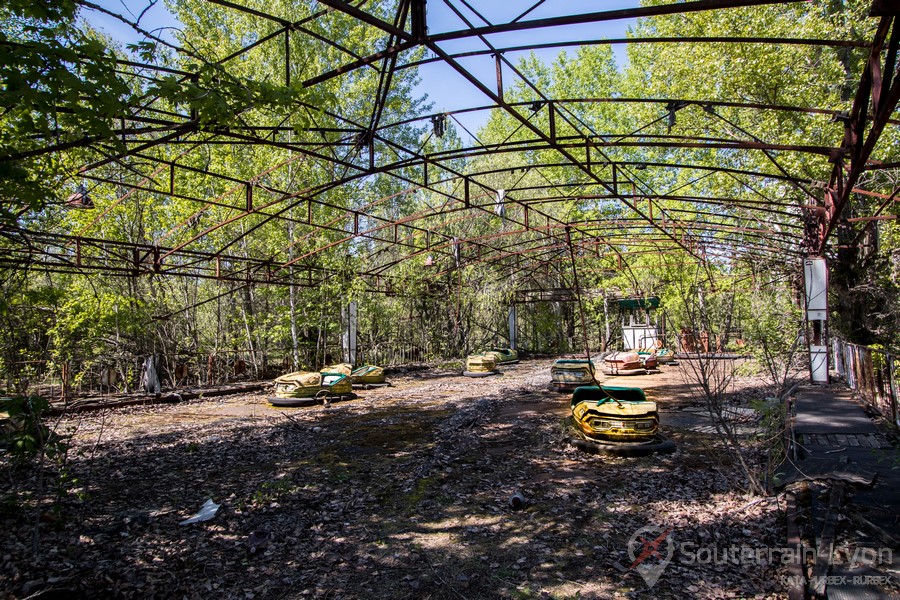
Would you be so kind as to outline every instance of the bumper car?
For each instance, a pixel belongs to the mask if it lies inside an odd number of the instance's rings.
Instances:
[[[654,351],[649,351],[645,352],[638,352],[639,358],[644,368],[649,371],[649,370],[654,369],[658,366],[658,354]]]
[[[573,441],[574,445],[587,452],[629,456],[636,456],[674,451],[676,445],[659,433],[659,421],[656,403],[648,400],[641,388],[605,386],[585,386],[575,389],[571,403],[572,416],[582,438]]]
[[[656,368],[657,364],[656,358],[654,354],[649,354],[642,355],[637,352],[615,352],[604,358],[604,365],[603,372],[608,375],[620,376],[625,375],[639,375],[651,373]]]
[[[469,377],[485,377],[500,374],[496,369],[496,357],[492,354],[487,353],[485,354],[477,354],[468,356],[466,360],[466,368],[463,372],[463,375]]]
[[[383,367],[371,365],[365,365],[359,367],[351,372],[350,377],[353,389],[368,389],[374,387],[381,387],[391,385],[386,383],[384,369]]]
[[[675,356],[673,352],[667,348],[664,347],[657,350],[656,353],[657,362],[660,364],[669,364],[675,360]]]
[[[326,373],[337,373],[346,375],[351,376],[353,369],[351,364],[347,363],[338,363],[336,364],[327,366],[322,368],[319,372]]]
[[[595,368],[593,362],[585,359],[557,359],[551,367],[550,371],[551,377],[550,388],[558,392],[570,392],[581,386],[587,386],[595,384]]]
[[[515,364],[519,362],[517,351],[511,348],[505,347],[507,348],[493,348],[484,354],[490,354],[495,356],[497,365]]]
[[[576,424],[587,439],[619,441],[645,441],[651,438],[657,433],[659,424],[656,403],[648,400],[641,388],[604,386],[584,386],[576,389],[572,397],[571,408]]]
[[[320,372],[295,372],[275,378],[275,396],[269,398],[270,405],[282,407],[307,406],[329,402],[333,400],[348,400],[358,397],[352,391],[350,378],[342,373]]]

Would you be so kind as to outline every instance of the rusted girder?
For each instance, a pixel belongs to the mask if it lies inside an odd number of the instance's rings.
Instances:
[[[619,20],[623,20],[713,10],[779,4],[787,4],[797,2],[802,0],[696,0],[685,2],[614,10],[562,16],[492,25],[437,34],[428,37],[428,42],[434,43],[469,37],[568,25],[574,25]],[[340,3],[337,0],[325,0],[326,4]]]
[[[561,240],[549,245],[545,243],[548,237],[528,238],[520,237],[530,232],[545,232],[551,230],[561,230],[568,226],[575,227],[591,236],[578,241],[576,245],[581,248],[604,246],[614,249],[614,245],[623,243],[633,247],[649,243],[647,224],[640,220],[630,219],[596,219],[573,222],[563,225],[558,224],[535,226],[530,229],[510,230],[460,238],[443,237],[447,241],[425,248],[414,248],[413,252],[380,264],[369,272],[373,274],[379,274],[396,265],[423,255],[442,254],[451,257],[451,248],[457,245],[466,248],[478,247],[477,254],[468,253],[459,264],[453,267],[484,263],[496,263],[512,256],[531,255],[556,249],[566,249],[567,243]],[[791,255],[799,254],[798,240],[787,232],[778,232],[764,226],[750,227],[705,220],[672,220],[665,225],[675,231],[690,231],[694,233],[731,234],[741,234],[743,246],[755,248],[772,248],[772,242],[781,237],[786,245],[779,247],[779,252]],[[666,245],[673,246],[671,240],[657,236],[652,239],[654,246]],[[504,246],[491,245],[487,242],[507,238],[511,242]],[[708,244],[713,242],[724,243],[728,238],[710,239],[696,242]],[[449,222],[432,226],[433,231],[461,220],[455,219]],[[372,262],[377,252],[367,258],[364,262]]]
[[[755,139],[748,132],[748,139],[694,138],[642,135],[640,130],[626,135],[592,131],[596,126],[575,109],[576,103],[603,102],[661,102],[665,106],[673,106],[681,101],[668,99],[586,98],[565,99],[548,97],[502,56],[515,49],[496,47],[484,37],[503,32],[630,18],[726,9],[733,7],[783,3],[773,0],[702,0],[575,15],[564,15],[547,19],[523,20],[541,1],[537,2],[510,22],[494,25],[481,18],[488,25],[428,35],[424,0],[402,0],[396,4],[396,17],[391,24],[357,7],[367,6],[364,2],[349,3],[342,0],[322,0],[322,4],[388,33],[373,46],[365,44],[365,49],[347,48],[302,25],[331,11],[314,12],[298,21],[267,13],[265,7],[249,8],[237,0],[209,0],[215,4],[250,15],[249,21],[261,26],[253,40],[217,63],[222,64],[267,42],[280,53],[282,47],[273,44],[284,42],[284,79],[289,84],[292,72],[302,78],[311,74],[300,72],[298,63],[292,69],[290,47],[302,36],[325,43],[343,53],[337,61],[322,68],[332,70],[306,80],[310,84],[361,66],[379,74],[378,91],[373,94],[372,110],[359,118],[360,123],[322,107],[303,106],[314,118],[323,117],[339,127],[311,127],[308,133],[299,132],[293,139],[280,134],[292,131],[286,115],[280,122],[281,114],[271,121],[239,123],[225,130],[203,131],[188,116],[168,107],[154,107],[150,97],[145,105],[136,106],[133,118],[125,117],[118,132],[123,138],[125,150],[109,147],[95,148],[104,159],[86,167],[90,169],[116,162],[120,167],[138,175],[136,179],[129,175],[118,181],[104,173],[82,171],[82,175],[112,184],[197,203],[198,211],[203,211],[207,205],[236,210],[217,217],[218,221],[199,235],[152,250],[140,249],[136,261],[134,252],[124,252],[121,258],[123,271],[149,268],[154,273],[163,274],[195,247],[207,246],[206,235],[247,217],[251,218],[246,229],[228,240],[228,244],[213,255],[225,256],[230,245],[272,223],[277,226],[279,221],[298,225],[300,234],[290,244],[297,243],[313,230],[334,233],[311,250],[305,242],[298,254],[314,254],[358,237],[374,241],[375,247],[397,244],[408,257],[423,252],[415,243],[415,236],[425,235],[427,249],[452,255],[450,230],[434,223],[437,214],[457,212],[462,220],[476,214],[492,218],[496,200],[487,203],[479,196],[496,194],[498,184],[487,178],[488,174],[499,170],[478,172],[471,162],[465,167],[451,164],[458,159],[469,159],[494,154],[551,149],[558,152],[549,161],[533,164],[519,162],[517,166],[540,170],[544,167],[567,165],[578,172],[566,171],[566,183],[557,183],[545,176],[546,184],[533,178],[507,187],[502,203],[507,216],[503,226],[513,228],[498,235],[499,242],[484,239],[468,241],[484,261],[505,261],[504,254],[509,251],[524,252],[539,243],[553,246],[560,241],[560,226],[584,227],[575,237],[583,237],[585,245],[602,242],[595,236],[610,235],[607,239],[626,240],[625,236],[616,238],[600,227],[565,223],[568,217],[557,217],[549,207],[542,213],[542,204],[562,198],[569,192],[580,198],[614,198],[643,218],[633,226],[655,229],[647,235],[667,240],[669,245],[681,245],[688,253],[701,240],[672,232],[672,227],[681,227],[681,222],[691,222],[690,214],[699,232],[703,218],[714,222],[720,215],[711,214],[717,210],[702,204],[728,207],[716,225],[719,235],[737,242],[741,235],[760,237],[754,241],[763,244],[767,224],[760,224],[760,219],[739,214],[751,210],[784,223],[784,231],[791,231],[790,218],[793,210],[786,201],[780,199],[767,208],[765,200],[752,202],[745,199],[679,197],[672,191],[657,193],[650,189],[652,178],[642,178],[636,169],[648,165],[668,170],[678,159],[669,164],[641,162],[638,156],[634,161],[610,160],[616,154],[611,151],[604,154],[606,147],[661,148],[687,148],[753,151],[777,150],[828,154],[837,162],[850,160],[850,167],[845,174],[839,164],[834,171],[841,179],[833,179],[830,218],[836,219],[844,202],[861,170],[867,168],[867,160],[880,132],[896,104],[896,82],[893,75],[897,46],[897,31],[885,31],[872,51],[878,60],[870,63],[854,106],[855,112],[847,118],[854,137],[838,149],[808,144],[783,144],[777,139],[768,144]],[[418,142],[405,140],[400,134],[409,127],[427,125],[430,116],[400,116],[393,122],[382,123],[392,76],[400,69],[425,63],[420,61],[398,66],[397,58],[403,51],[420,45],[435,50],[436,58],[427,60],[443,61],[480,89],[483,84],[474,77],[474,72],[461,68],[458,61],[466,56],[495,55],[495,69],[503,76],[521,77],[526,85],[534,87],[538,100],[530,116],[526,115],[529,102],[513,103],[505,101],[502,80],[495,89],[492,82],[485,87],[497,104],[469,110],[503,109],[518,122],[532,139],[511,141],[491,147],[476,146],[434,153],[425,153],[426,142],[417,148]],[[277,180],[273,184],[247,173],[213,172],[171,159],[171,154],[148,152],[151,148],[165,144],[190,144],[192,149],[197,143],[265,145],[292,153],[302,154],[322,167],[329,177],[302,182],[303,194]],[[327,194],[343,185],[361,182],[374,175],[390,177],[393,181],[421,185],[419,181],[412,182],[421,171],[425,188],[443,201],[450,201],[452,208],[441,207],[437,212],[391,220],[378,216],[377,211],[358,203],[329,200]],[[230,197],[204,199],[201,193],[180,189],[175,178],[182,171],[215,178],[235,188]],[[700,107],[725,106],[751,110],[785,110],[815,115],[840,116],[836,110],[735,102],[702,102],[692,99],[683,101]],[[795,38],[761,38],[733,38],[727,41],[754,43],[808,44],[850,48],[867,45],[854,40],[818,40]],[[473,52],[447,53],[436,45],[444,41],[480,37],[489,48]],[[124,162],[123,158],[153,161],[169,171],[168,186],[147,181],[142,172],[152,170]],[[722,168],[719,172],[797,183],[812,189],[813,183],[784,172],[768,174]],[[582,42],[565,42],[561,44],[630,43],[673,43],[675,38],[640,38],[633,40],[589,40]],[[892,21],[897,16],[892,3],[877,1],[872,9]],[[84,262],[91,263],[90,243],[85,239],[75,239]],[[261,270],[276,257],[275,267],[284,266],[283,250],[266,258],[258,258]],[[147,65],[151,69],[179,77],[192,78],[192,73]],[[365,137],[364,152],[355,154],[349,150],[355,143],[356,135],[362,132]],[[724,43],[724,38],[708,37],[676,40]],[[683,198],[684,208],[655,203],[659,198],[679,202]],[[308,215],[305,221],[290,216],[294,207]],[[239,275],[265,280],[249,267]],[[54,258],[64,269],[65,252],[59,251]],[[121,64],[139,70],[143,65],[133,61]],[[756,192],[748,185],[733,195]],[[869,99],[874,103],[873,117],[867,116]],[[317,219],[314,208],[328,206]],[[704,165],[684,165],[685,168],[711,169]],[[622,224],[628,234],[633,231],[631,224]],[[340,133],[340,139],[334,139],[325,133]],[[783,235],[769,235],[779,243]],[[514,230],[524,239],[515,241]],[[156,76],[148,71],[137,76]],[[759,178],[751,184],[761,188]],[[459,182],[459,189],[447,189]],[[350,65],[334,67],[350,60]],[[135,124],[146,124],[154,127],[140,127]],[[615,184],[610,181],[615,172]],[[586,186],[580,192],[576,186]],[[665,219],[669,225],[660,226]],[[692,230],[688,224],[683,230]],[[449,116],[466,111],[456,111]]]
[[[900,99],[900,77],[896,76],[898,46],[900,46],[900,32],[895,15],[882,16],[873,41],[867,63],[861,78],[849,117],[845,122],[845,133],[842,146],[830,156],[834,165],[824,200],[824,211],[816,211],[818,222],[815,232],[817,239],[808,241],[808,245],[819,255],[824,255],[828,238],[837,225],[869,158]],[[869,107],[871,101],[873,118],[869,119]],[[849,167],[845,164],[849,159]]]
[[[691,36],[693,37],[635,37],[556,42],[540,44],[498,48],[494,50],[479,50],[454,53],[449,56],[455,59],[494,55],[544,49],[551,49],[600,45],[621,45],[669,43],[706,43],[727,44],[742,43],[747,44],[813,46],[848,48],[866,48],[869,44],[853,40],[835,40],[811,38],[741,37]],[[429,40],[417,38],[416,42],[411,41],[395,44],[379,52],[363,57],[304,81],[305,88],[371,64],[387,56],[399,54]],[[417,60],[399,65],[398,69],[412,68],[433,63],[442,62],[440,58],[432,57]]]
[[[332,272],[315,264],[294,264],[287,268],[271,260],[195,250],[174,252],[163,246],[114,241],[105,239],[6,228],[0,234],[6,240],[0,257],[0,267],[56,273],[82,274],[99,272],[118,277],[167,276],[214,280],[231,284],[260,285],[288,285],[300,287],[318,287],[334,276]],[[364,272],[352,274],[368,284],[368,291],[384,293],[382,284],[394,280],[392,276],[380,275],[377,279]]]

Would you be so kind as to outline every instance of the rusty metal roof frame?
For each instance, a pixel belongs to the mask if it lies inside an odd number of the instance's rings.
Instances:
[[[554,42],[501,48],[488,39],[495,34],[624,19],[789,3],[797,0],[701,0],[530,20],[524,19],[541,1],[508,23],[491,24],[468,2],[458,0],[487,25],[472,24],[453,0],[444,1],[468,28],[429,35],[425,0],[398,0],[393,22],[382,20],[357,5],[339,0],[317,0],[326,8],[294,21],[225,0],[206,0],[222,9],[240,11],[276,27],[218,62],[223,65],[268,42],[285,41],[284,84],[291,85],[290,36],[308,36],[341,52],[347,60],[321,73],[304,75],[307,87],[366,68],[379,80],[368,122],[356,121],[334,110],[308,104],[302,107],[312,117],[335,125],[309,127],[307,138],[283,139],[291,129],[285,122],[204,130],[191,114],[158,108],[151,97],[123,121],[119,133],[127,149],[84,165],[77,176],[87,181],[112,184],[128,190],[83,230],[73,233],[5,228],[1,233],[13,247],[0,265],[68,272],[100,271],[116,275],[165,274],[217,279],[237,284],[319,285],[325,275],[314,259],[317,254],[359,239],[382,245],[367,256],[376,266],[347,276],[361,277],[372,292],[389,289],[391,267],[427,253],[446,255],[450,269],[435,269],[435,274],[480,262],[497,263],[499,273],[551,264],[565,243],[564,229],[571,226],[577,248],[600,255],[604,247],[621,262],[622,248],[677,248],[701,261],[707,259],[702,249],[718,246],[723,251],[777,259],[827,253],[830,236],[841,220],[865,223],[878,219],[894,192],[873,215],[847,220],[844,214],[852,193],[880,194],[856,187],[864,171],[900,167],[871,158],[884,127],[900,123],[892,118],[900,98],[900,78],[896,77],[900,28],[894,3],[875,0],[870,14],[880,20],[873,40],[749,37],[637,38]],[[675,98],[552,98],[539,88],[505,55],[531,49],[604,44],[652,44],[684,42],[811,45],[869,52],[849,114],[830,108]],[[436,62],[447,65],[485,95],[489,103],[456,111],[383,122],[394,73]],[[596,132],[574,109],[582,104],[656,104],[666,112],[697,106],[713,121],[721,121],[733,135],[703,138],[630,132]],[[90,229],[135,191],[157,194],[197,203],[197,211],[152,244],[134,244],[91,237]],[[471,111],[501,111],[513,119],[523,137],[432,153],[400,144],[393,132]],[[766,142],[720,115],[717,108],[791,112],[845,123],[845,135],[832,146]],[[291,151],[293,158],[247,179],[190,165],[180,159],[200,148],[217,144],[264,145]],[[764,154],[773,168],[766,172],[693,163],[687,153],[661,160],[657,155],[612,159],[607,148],[723,150]],[[679,195],[676,190],[656,190],[640,176],[645,169],[728,176],[748,197]],[[306,26],[329,13],[341,13],[383,34],[383,49],[366,57]],[[459,237],[457,224],[479,214],[482,220],[495,218],[497,189],[491,187],[490,176],[519,169],[536,171],[546,182],[505,189],[503,232]],[[231,248],[269,222],[291,222],[306,232],[288,246],[266,256],[238,257]],[[382,174],[398,180],[406,189],[371,202],[349,207],[328,200],[326,192]],[[302,159],[328,166],[336,176],[300,190],[282,189],[267,180],[268,174]],[[603,220],[570,222],[542,208],[555,202],[614,200],[628,216],[617,215]],[[390,218],[373,209],[396,195],[424,190],[445,201],[438,208]],[[821,182],[787,171],[779,158],[787,152],[834,164],[829,182]],[[544,163],[458,168],[458,161],[543,150],[555,158]],[[176,191],[180,173],[206,176],[228,187],[218,196]],[[134,158],[155,165],[151,175],[126,180],[110,178],[100,168]],[[192,72],[122,59],[123,72],[149,80],[165,75],[193,78]],[[808,205],[783,204],[760,190],[765,182],[781,182],[808,197]],[[206,246],[210,234],[252,215],[261,218],[241,234],[212,249]],[[488,57],[496,64],[496,87],[488,86],[460,63],[460,59]],[[504,69],[532,90],[540,100],[515,103],[504,99]],[[176,235],[212,206],[236,212],[191,235]],[[328,231],[340,237],[293,255],[292,248],[314,231]],[[441,41],[479,39],[486,49],[452,53],[440,47]],[[150,151],[165,144],[180,150],[175,159],[161,159]],[[551,181],[542,171],[549,168],[572,171],[568,181]],[[102,140],[79,140],[35,152],[62,151],[77,145],[101,144]],[[404,52],[421,47],[433,56],[399,62]],[[378,262],[385,247],[405,249],[405,254]],[[677,208],[654,205],[654,201],[680,202]],[[155,180],[167,176],[168,186]]]

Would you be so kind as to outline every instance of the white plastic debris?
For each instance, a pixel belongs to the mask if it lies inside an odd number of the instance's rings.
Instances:
[[[212,499],[208,499],[197,513],[185,520],[179,523],[181,526],[211,520],[215,516],[221,505],[214,503]]]

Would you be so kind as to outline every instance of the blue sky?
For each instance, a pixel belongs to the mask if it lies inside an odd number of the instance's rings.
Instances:
[[[489,99],[448,66],[438,63],[420,68],[421,82],[417,91],[427,94],[437,113],[488,104]],[[490,37],[490,42],[498,48],[556,41],[599,39],[624,37],[628,27],[634,24],[634,20],[627,20],[507,33]],[[538,19],[565,14],[577,14],[633,7],[640,3],[636,0],[546,0],[522,20]],[[509,22],[535,4],[537,0],[471,0],[471,4],[491,23]],[[436,33],[466,29],[465,25],[442,0],[429,0],[427,10],[429,33]],[[171,28],[179,26],[177,20],[167,11],[164,2],[160,0],[145,13],[141,21],[141,26],[165,39],[171,37]],[[85,11],[85,15],[93,26],[104,31],[113,38],[124,43],[133,43],[140,38],[134,31],[113,18],[94,11]],[[495,71],[494,62],[490,55],[461,60],[461,64],[489,86],[494,87]],[[97,0],[101,6],[133,19],[150,4],[148,0]],[[449,52],[483,50],[487,47],[477,38],[442,42],[441,48]],[[458,120],[474,133],[488,118],[487,111],[460,115]],[[552,62],[560,51],[556,49],[538,50],[537,55],[546,62]],[[485,24],[458,2],[454,2],[476,27]],[[624,66],[626,59],[624,45],[615,45],[614,52],[619,65]],[[515,63],[524,53],[508,53],[506,57]],[[513,79],[507,73],[505,83],[510,83]]]
[[[436,112],[484,105],[490,102],[488,98],[452,69],[442,64],[425,65],[419,70],[422,80],[421,89],[428,94]],[[523,32],[513,32],[490,36],[489,41],[496,47],[507,47],[554,42],[625,37],[626,31],[635,21],[629,20],[539,29]],[[632,0],[547,0],[522,20],[530,20],[569,14],[578,14],[619,9],[637,6],[639,2]],[[534,0],[501,2],[483,0],[472,3],[490,23],[509,22],[534,4]],[[443,2],[432,0],[428,3],[429,33],[466,29],[465,25]],[[490,87],[495,88],[495,64],[490,55],[461,60],[460,63]],[[451,52],[483,50],[487,47],[476,37],[441,44],[442,49]],[[487,120],[487,112],[459,115],[459,120],[473,132]],[[534,52],[546,63],[554,62],[560,49],[545,49]],[[614,50],[620,68],[626,61],[625,45],[615,45]],[[515,64],[526,52],[505,54]],[[474,26],[483,26],[484,22],[470,14],[466,16]],[[515,80],[506,72],[504,82],[507,86]]]

